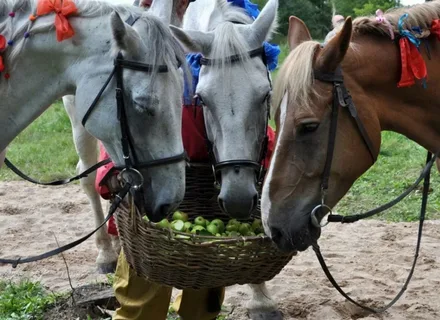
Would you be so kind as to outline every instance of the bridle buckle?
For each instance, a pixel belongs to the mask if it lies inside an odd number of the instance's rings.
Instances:
[[[312,210],[311,215],[311,221],[314,227],[319,228],[321,228],[327,226],[329,222],[328,217],[333,214],[332,213],[332,209],[328,206],[322,203],[318,205]],[[319,209],[324,209],[328,211],[328,212],[323,215],[320,219],[316,215]]]
[[[142,188],[144,181],[143,175],[137,170],[133,168],[125,168],[120,172],[119,176],[120,180],[124,182],[124,183],[128,183],[130,184],[132,189],[136,191],[140,190]]]

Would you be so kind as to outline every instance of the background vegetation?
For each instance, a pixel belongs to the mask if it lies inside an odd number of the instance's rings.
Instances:
[[[328,32],[332,29],[331,23],[333,3],[336,10],[336,14],[340,14],[345,17],[350,16],[354,18],[358,16],[373,15],[377,9],[382,9],[384,12],[389,9],[401,6],[400,0],[311,0],[279,0],[279,35],[274,39],[277,43],[287,35],[288,27],[288,20],[289,16],[294,15],[298,17],[304,21],[308,27],[313,38],[318,39],[323,39]],[[254,0],[253,2],[258,3],[261,9],[268,0]]]

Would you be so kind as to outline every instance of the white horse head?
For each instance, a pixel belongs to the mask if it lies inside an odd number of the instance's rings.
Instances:
[[[270,36],[276,23],[278,0],[270,0],[254,22],[242,9],[232,5],[225,0],[198,0],[189,6],[184,19],[184,30],[171,27],[175,36],[189,52],[201,52],[204,57],[217,61],[212,65],[203,65],[200,72],[196,93],[203,101],[206,126],[208,137],[213,145],[213,149],[217,162],[237,160],[259,161],[267,123],[267,100],[271,90],[271,84],[262,55],[250,57],[248,52],[261,47]],[[251,167],[230,165],[221,168],[221,189],[219,197],[219,204],[225,212],[234,217],[246,217],[255,209],[258,202],[258,193],[256,187],[256,170]],[[230,58],[236,54],[239,58],[232,63]]]
[[[76,33],[72,38],[58,43],[53,31],[54,15],[39,16],[34,22],[29,20],[29,15],[35,13],[37,2],[33,0],[3,0],[0,4],[0,34],[15,43],[2,53],[7,68],[0,78],[0,126],[2,130],[0,137],[0,150],[4,149],[17,135],[59,97],[68,94],[76,94],[76,117],[82,119],[107,78],[112,72],[116,56],[120,51],[124,59],[153,66],[151,73],[123,68],[123,95],[128,128],[134,147],[130,155],[132,159],[135,153],[139,164],[184,153],[181,137],[181,100],[183,89],[183,80],[178,65],[185,65],[184,54],[174,40],[167,26],[141,9],[129,6],[117,6],[97,1],[73,0],[79,10],[68,19]],[[184,160],[175,163],[140,169],[144,180],[143,203],[147,212],[157,220],[163,217],[180,203],[184,195]],[[116,82],[114,77],[86,122],[86,129],[94,136],[101,141],[117,166],[124,166],[125,162],[122,150],[120,122],[115,99]],[[138,18],[132,27],[123,21],[130,17]],[[158,72],[161,65],[167,67],[168,72]],[[14,11],[14,17],[7,16]],[[6,71],[11,77],[4,77]]]

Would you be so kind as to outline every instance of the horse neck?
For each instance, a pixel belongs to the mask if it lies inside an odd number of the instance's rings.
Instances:
[[[436,39],[430,38],[431,60],[426,56],[426,50],[422,49],[422,55],[426,63],[428,71],[428,88],[424,90],[420,82],[408,88],[398,88],[397,84],[400,78],[401,70],[400,52],[397,42],[393,42],[388,38],[362,36],[354,40],[354,46],[350,48],[342,65],[347,87],[350,91],[361,118],[374,126],[377,121],[381,131],[393,131],[404,135],[426,148],[434,152],[440,150],[440,72],[440,51]]]
[[[76,33],[74,38],[61,42],[57,42],[54,30],[34,35],[27,39],[24,48],[15,59],[14,66],[9,72],[11,76],[8,80],[1,78],[0,83],[0,90],[2,97],[0,101],[0,126],[2,130],[0,137],[0,150],[4,149],[8,143],[55,101],[64,95],[73,94],[80,83],[88,84],[89,89],[99,84],[99,79],[105,74],[110,74],[112,66],[111,56],[104,54],[111,51],[111,41],[110,22],[108,18],[86,18],[76,17],[69,19]],[[41,25],[53,22],[55,16],[49,16],[41,17],[35,22],[35,26]],[[93,34],[89,30],[96,30]],[[10,62],[6,59],[6,66]]]

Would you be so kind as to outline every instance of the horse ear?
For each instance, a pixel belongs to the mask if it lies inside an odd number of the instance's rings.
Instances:
[[[342,61],[348,49],[351,40],[352,30],[352,21],[350,16],[345,21],[345,22],[340,32],[329,41],[324,47],[318,57],[316,63],[316,69],[326,72],[333,72],[339,65]]]
[[[211,33],[206,33],[198,31],[192,30],[187,30],[183,31],[183,29],[170,25],[170,29],[174,36],[181,44],[187,52],[200,52],[206,55],[211,47],[214,35]]]
[[[312,38],[308,29],[304,22],[300,19],[294,16],[290,16],[289,18],[288,41],[290,51],[291,51],[295,48],[302,42],[312,40]]]
[[[128,25],[124,23],[120,16],[116,11],[111,14],[111,25],[113,36],[115,43],[119,50],[134,51],[136,45],[134,39],[137,38],[133,35],[137,32]]]
[[[260,44],[267,40],[271,35],[277,26],[277,20],[278,0],[269,0],[264,7],[261,12],[251,26],[252,31],[255,38],[258,42]]]

